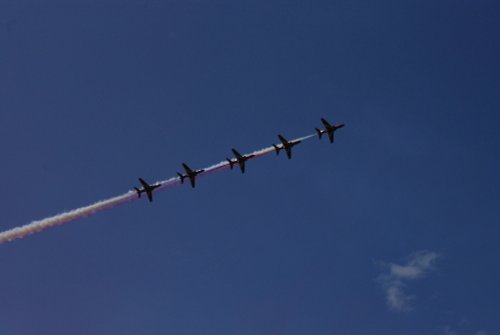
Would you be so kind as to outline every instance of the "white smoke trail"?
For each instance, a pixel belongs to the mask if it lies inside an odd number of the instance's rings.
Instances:
[[[121,195],[108,199],[97,202],[91,205],[86,206],[53,216],[42,220],[34,221],[28,224],[11,229],[0,233],[0,244],[11,241],[15,239],[22,238],[35,233],[82,218],[89,216],[101,211],[119,206],[138,199],[136,191],[129,191]],[[155,191],[161,191],[180,184],[179,177],[173,177],[166,180],[160,181],[156,183],[162,185]],[[206,168],[204,172],[200,175],[217,172],[228,167],[229,163],[226,161],[222,161]],[[253,154],[257,158],[274,151],[274,147],[270,146],[245,155]],[[315,134],[310,135],[295,139],[292,141],[303,141],[315,136]]]
[[[64,213],[38,221],[34,221],[29,224],[22,226],[0,233],[0,244],[6,242],[11,241],[15,239],[24,237],[48,228],[70,222],[76,219],[85,217],[106,209],[112,208],[131,201],[137,197],[136,192],[130,191],[122,195],[95,203],[91,205],[83,207]]]

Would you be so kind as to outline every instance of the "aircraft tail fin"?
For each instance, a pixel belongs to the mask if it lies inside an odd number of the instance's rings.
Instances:
[[[274,149],[275,148],[277,156],[278,154],[279,156],[279,153],[281,149],[281,148],[274,144],[273,145]]]
[[[225,159],[229,162],[230,168],[231,169],[233,169],[234,162],[232,161],[228,158]]]
[[[320,129],[316,128],[315,129],[318,135],[319,139],[323,138],[322,137],[323,132],[320,130]]]
[[[139,198],[141,198],[141,191],[136,187],[133,188],[135,189],[137,193]]]
[[[185,176],[180,173],[177,173],[180,178],[181,182],[181,184],[183,184]]]

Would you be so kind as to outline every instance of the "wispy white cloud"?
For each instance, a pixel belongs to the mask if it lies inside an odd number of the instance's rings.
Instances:
[[[446,335],[458,335],[458,333],[449,326],[445,326],[444,328],[443,326],[443,334]]]
[[[386,287],[386,299],[387,303],[391,309],[402,311],[411,311],[411,302],[414,298],[414,296],[410,296],[406,294],[403,289],[403,284],[399,282],[394,282]]]
[[[406,282],[422,278],[431,270],[433,269],[436,260],[441,256],[437,253],[424,250],[411,254],[406,263],[402,265],[393,263],[382,263],[386,269],[386,272],[380,275],[378,279],[385,291],[386,295],[386,301],[390,309],[397,311],[412,311],[412,301],[416,297],[409,295],[405,292]],[[457,335],[452,332],[446,335]]]
[[[442,328],[443,332],[443,335],[457,335],[462,334],[465,332],[460,332],[460,333],[451,327],[452,326],[447,325]],[[474,335],[487,335],[487,334],[484,330],[480,330],[476,332],[475,331]]]

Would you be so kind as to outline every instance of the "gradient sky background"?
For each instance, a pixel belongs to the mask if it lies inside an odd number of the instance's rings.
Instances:
[[[389,334],[500,335],[500,190],[500,3],[496,1],[397,1],[187,1],[26,1],[0,0],[0,169],[1,231],[123,193],[136,185],[139,175],[151,182],[173,176],[184,160],[195,168],[208,166],[228,156],[232,146],[246,153],[272,144],[279,132],[290,138],[311,134],[322,116],[333,122],[346,122],[334,145],[314,138],[295,148],[293,161],[273,154],[248,163],[246,175],[228,170],[199,180],[197,188],[179,187],[157,194],[154,202],[140,201],[0,246],[0,335],[51,334]],[[386,296],[391,287],[399,290],[402,308],[389,305]],[[435,257],[426,264],[417,262],[428,255]]]

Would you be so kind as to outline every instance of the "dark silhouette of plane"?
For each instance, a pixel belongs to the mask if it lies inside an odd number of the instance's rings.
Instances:
[[[291,152],[292,147],[302,142],[300,141],[302,140],[291,141],[287,141],[282,135],[278,135],[278,137],[282,144],[278,145],[273,144],[274,149],[275,148],[277,155],[279,155],[279,151],[283,149],[285,150],[287,155],[288,159],[292,159],[292,150]]]
[[[332,125],[327,121],[323,118],[321,118],[321,120],[325,128],[321,130],[317,128],[315,128],[320,140],[322,136],[325,133],[327,133],[331,144],[332,143],[334,142],[334,134],[336,130],[341,128],[345,126],[344,124],[336,124]]]
[[[153,190],[161,186],[161,184],[150,185],[145,181],[141,178],[138,178],[143,187],[142,189],[139,189],[135,187],[133,188],[135,189],[137,193],[139,198],[141,198],[141,193],[146,193],[148,198],[151,203],[153,199],[152,194]]]
[[[185,178],[188,177],[190,180],[191,184],[194,189],[195,185],[195,177],[199,174],[205,171],[204,169],[197,170],[193,170],[186,165],[188,164],[182,163],[183,166],[186,172],[186,174],[177,173],[180,178],[181,182],[182,185],[183,183]]]
[[[235,160],[230,160],[232,159],[226,158],[226,159],[229,163],[231,170],[235,164],[239,164],[242,173],[246,172],[245,171],[245,162],[255,156],[254,154],[248,155],[241,155],[237,150],[233,148],[232,151],[236,158]]]

